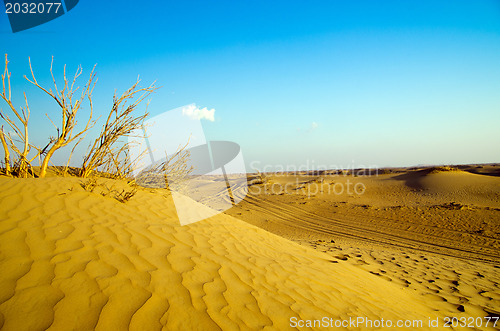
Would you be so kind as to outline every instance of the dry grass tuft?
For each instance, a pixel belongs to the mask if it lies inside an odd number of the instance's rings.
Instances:
[[[138,190],[135,188],[130,191],[121,190],[119,193],[116,189],[111,192],[113,196],[113,198],[122,203],[124,203],[134,196]]]
[[[82,181],[80,184],[81,186],[85,191],[92,192],[94,191],[97,185],[97,179],[95,178],[91,178],[86,181]]]
[[[171,156],[165,155],[165,161],[155,164],[141,172],[137,177],[136,184],[144,187],[153,188],[166,188],[173,191],[182,192],[186,189],[186,181],[194,170],[194,167],[189,165],[190,152],[186,149],[189,143],[189,140],[185,145],[179,146],[175,153]]]
[[[129,201],[137,192],[137,186],[131,183],[133,181],[129,181],[127,184],[133,189],[129,190],[123,189],[119,190],[114,188],[114,184],[109,187],[103,183],[98,183],[97,178],[93,177],[85,181],[81,181],[80,185],[85,191],[93,193],[94,192],[99,194],[104,197],[110,197],[122,203]],[[98,189],[98,192],[95,190]]]

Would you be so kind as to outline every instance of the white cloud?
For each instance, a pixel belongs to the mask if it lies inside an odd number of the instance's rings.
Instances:
[[[318,123],[314,122],[312,122],[311,127],[312,130],[316,129],[318,127]]]
[[[214,117],[215,109],[207,109],[206,107],[202,108],[197,107],[194,103],[190,105],[186,106],[182,109],[182,114],[192,119],[197,120],[205,119],[212,122],[214,121]]]

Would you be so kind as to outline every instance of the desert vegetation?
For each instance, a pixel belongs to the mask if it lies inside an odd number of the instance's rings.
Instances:
[[[433,173],[450,172],[458,172],[462,171],[458,168],[454,166],[436,166],[429,169],[429,173]]]
[[[8,106],[7,111],[0,108],[0,116],[4,122],[0,127],[0,139],[4,153],[1,170],[4,175],[22,178],[34,177],[41,178],[46,176],[52,157],[57,150],[65,147],[71,149],[68,155],[66,166],[53,167],[58,175],[67,175],[69,169],[71,174],[84,178],[104,176],[105,177],[131,180],[133,171],[146,151],[133,160],[130,154],[126,139],[132,136],[145,138],[146,134],[145,121],[149,114],[147,110],[149,101],[145,101],[158,89],[154,82],[146,87],[141,87],[139,79],[129,88],[120,95],[115,92],[112,105],[98,136],[91,140],[80,167],[70,169],[69,164],[76,147],[83,141],[90,129],[96,125],[92,96],[97,80],[94,66],[82,88],[78,84],[84,69],[79,66],[73,76],[69,78],[64,65],[62,82],[58,82],[53,71],[54,58],[52,58],[50,69],[53,86],[44,88],[38,81],[29,58],[30,76],[24,76],[27,82],[34,85],[54,101],[59,114],[59,120],[54,120],[52,115],[46,114],[48,121],[55,127],[55,135],[50,136],[46,144],[41,147],[31,143],[29,139],[29,131],[30,109],[27,95],[24,93],[24,107],[16,107],[12,98],[11,73],[8,67],[9,61],[6,53],[4,70],[2,76],[2,92],[0,97]],[[180,182],[187,177],[192,170],[187,164],[189,153],[186,149],[187,144],[181,147],[171,156],[167,156],[164,162],[149,169],[149,173],[153,172],[161,176],[171,174]],[[134,190],[127,192],[113,192],[118,200],[127,201]],[[81,186],[92,192],[97,184],[92,180]],[[139,111],[140,105],[146,104],[144,112]],[[85,121],[83,125],[77,125],[81,117]],[[35,159],[39,162],[38,166],[32,166]]]
[[[33,146],[29,144],[28,127],[28,123],[30,115],[30,110],[26,94],[24,94],[25,106],[18,110],[14,105],[12,101],[12,93],[10,80],[11,74],[8,70],[8,62],[7,55],[5,55],[5,67],[2,76],[2,92],[1,97],[9,107],[11,111],[15,116],[11,119],[4,111],[0,109],[0,117],[5,121],[12,131],[6,134],[3,125],[0,128],[0,137],[4,151],[4,170],[7,175],[12,175],[25,178],[29,176],[33,176],[33,171],[31,162],[42,154],[45,149],[37,149],[37,153],[29,160],[28,156]],[[9,147],[15,154],[14,158],[11,162]],[[15,137],[18,138],[18,145],[14,144]]]
[[[134,167],[138,160],[131,160],[127,147],[121,139],[139,130],[143,132],[144,122],[148,115],[147,111],[140,115],[136,115],[134,111],[140,104],[157,89],[153,83],[149,87],[143,88],[139,87],[140,80],[138,79],[135,84],[126,91],[119,97],[115,94],[113,97],[113,106],[99,135],[94,141],[88,153],[84,157],[80,173],[80,177],[89,177],[95,170],[100,169],[106,173],[113,174],[119,178],[125,178],[130,176]]]
[[[152,188],[165,188],[179,192],[183,192],[187,189],[186,185],[186,181],[195,168],[189,164],[190,153],[187,148],[189,141],[182,146],[179,146],[175,152],[170,156],[165,153],[165,158],[158,162],[153,164],[142,171],[136,178],[136,183],[141,186]]]
[[[98,178],[93,177],[86,180],[82,180],[79,185],[86,191],[92,193],[98,193],[104,197],[110,197],[122,203],[124,203],[134,196],[138,189],[137,185],[133,181],[127,182],[131,189],[119,189],[114,187],[114,185],[109,185],[102,182],[98,182]]]

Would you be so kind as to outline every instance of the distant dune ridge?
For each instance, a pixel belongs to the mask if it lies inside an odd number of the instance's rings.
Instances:
[[[310,319],[323,317],[344,318],[351,316],[364,316],[374,319],[427,318],[440,316],[425,301],[412,293],[352,266],[333,263],[328,255],[298,245],[227,215],[218,215],[205,221],[182,227],[177,224],[174,209],[169,197],[154,190],[140,190],[127,204],[84,190],[77,178],[15,179],[1,177],[0,182],[1,223],[0,248],[2,253],[0,261],[1,276],[0,325],[6,330],[70,329],[74,330],[170,329],[224,329],[228,330],[287,329],[291,318]]]

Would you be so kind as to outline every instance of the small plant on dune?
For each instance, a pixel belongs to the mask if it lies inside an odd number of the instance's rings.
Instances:
[[[129,176],[138,160],[131,160],[128,151],[128,146],[121,139],[129,136],[132,132],[136,132],[143,129],[143,123],[148,114],[147,110],[144,114],[136,116],[133,112],[140,103],[156,90],[155,83],[145,88],[139,88],[140,79],[119,97],[115,94],[113,98],[113,106],[99,135],[94,141],[83,161],[80,174],[81,177],[87,177],[95,171],[102,168],[109,173],[114,173],[119,178],[125,178]],[[132,100],[132,103],[127,103]]]
[[[134,169],[139,160],[145,155],[145,151],[136,159],[132,161],[129,151],[129,145],[121,141],[117,143],[122,146],[114,148],[108,153],[104,163],[100,169],[102,174],[110,178],[117,179],[127,179],[131,177]]]
[[[169,156],[165,152],[165,161],[155,164],[149,168],[141,172],[136,180],[138,185],[151,188],[166,188],[172,191],[182,192],[186,190],[187,186],[186,184],[187,180],[194,169],[194,167],[189,165],[190,152],[186,149],[189,143],[189,139],[185,145],[179,147],[173,155]]]
[[[85,191],[93,193],[98,187],[101,189],[100,192],[95,192],[100,194],[101,196],[106,197],[110,196],[120,202],[124,203],[134,196],[137,192],[137,187],[132,186],[132,190],[127,190],[123,189],[119,191],[113,188],[114,184],[109,187],[104,183],[98,184],[97,180],[98,179],[94,177],[82,182],[81,180],[80,185]]]
[[[113,197],[118,201],[122,203],[124,203],[126,202],[136,194],[137,190],[136,188],[135,188],[130,191],[121,190],[120,192],[116,191],[116,190],[111,193],[113,193]]]
[[[83,189],[90,192],[93,192],[97,185],[97,179],[95,178],[91,178],[86,181],[82,181],[80,184]]]
[[[188,161],[190,156],[190,152],[186,149],[189,141],[183,146],[179,146],[175,153],[171,156],[166,155],[166,161],[161,164],[161,169],[162,173],[168,176],[168,187],[172,190],[182,191],[186,186],[185,184],[191,173],[193,172],[194,168],[193,166],[188,166]]]
[[[107,197],[109,196],[122,203],[124,203],[131,199],[137,192],[137,187],[133,187],[132,190],[127,190],[123,189],[119,190],[113,188],[114,186],[115,185],[111,185],[111,187],[107,187],[109,186],[102,184],[103,189],[100,193],[103,197]]]

